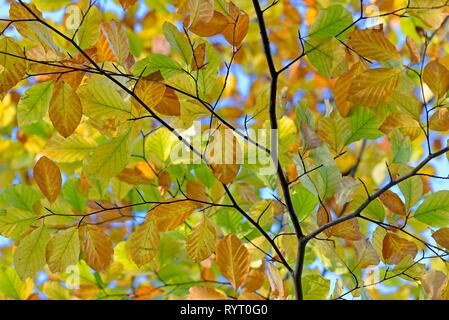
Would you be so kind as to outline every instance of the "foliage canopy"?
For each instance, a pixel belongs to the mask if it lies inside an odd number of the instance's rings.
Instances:
[[[449,299],[449,189],[447,185],[449,114],[448,0],[358,1],[354,0],[260,1],[198,0],[10,1],[0,23],[0,235],[11,240],[0,248],[0,299],[237,299]]]

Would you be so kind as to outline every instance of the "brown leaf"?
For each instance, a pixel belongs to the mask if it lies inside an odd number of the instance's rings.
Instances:
[[[134,91],[137,96],[151,109],[156,110],[157,106],[162,100],[164,97],[166,89],[166,86],[162,83],[158,81],[148,80],[150,79],[143,78],[138,81],[135,87]],[[133,100],[133,103],[136,108],[141,109],[141,104],[138,102]]]
[[[206,47],[205,43],[201,43],[195,48],[194,53],[194,57],[193,55],[191,63],[192,69],[193,71],[197,71],[203,68],[204,68],[205,64],[206,56]]]
[[[239,288],[244,282],[249,271],[250,263],[248,250],[238,238],[235,235],[231,234],[225,237],[221,240],[217,242],[216,249],[216,260],[220,271],[231,283],[234,289]]]
[[[263,267],[261,268],[251,268],[245,280],[242,287],[245,292],[253,292],[258,290],[261,288],[265,281],[265,275]]]
[[[241,146],[231,130],[224,130],[216,129],[212,135],[207,151],[207,156],[213,173],[219,181],[225,184],[231,183],[235,178],[240,170],[242,153]]]
[[[88,225],[80,227],[81,254],[83,258],[90,267],[99,272],[107,271],[106,270],[113,261],[113,255],[114,251],[112,246],[112,242],[108,235],[101,230],[97,227],[92,225]]]
[[[415,257],[418,251],[418,248],[415,243],[405,239],[401,238],[395,234],[391,233],[387,233],[383,240],[382,254],[384,259],[387,264],[396,264],[400,262],[403,258],[409,255],[413,258]]]
[[[449,228],[441,228],[432,234],[432,236],[437,243],[439,245],[449,250]]]
[[[38,186],[41,191],[49,201],[52,204],[57,198],[61,190],[61,186],[62,182],[61,173],[59,168],[54,162],[47,158],[48,157],[42,156],[38,161],[34,167],[33,171],[33,175],[36,182]]]
[[[330,228],[329,234],[333,236],[345,239],[345,240],[356,241],[360,240],[364,238],[363,234],[361,234],[359,227],[358,221],[355,219],[351,219],[338,224]]]
[[[393,192],[389,190],[385,191],[387,192],[382,193],[380,197],[379,198],[382,203],[392,212],[398,215],[402,216],[406,216],[406,211],[404,203],[402,201],[398,195]]]

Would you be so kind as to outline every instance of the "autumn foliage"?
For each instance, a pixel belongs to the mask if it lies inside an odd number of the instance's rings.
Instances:
[[[449,128],[449,2],[441,0],[349,1],[238,0],[90,1],[10,0],[3,6],[0,21],[0,236],[0,298],[11,299],[414,299],[449,299],[449,190],[448,182]]]

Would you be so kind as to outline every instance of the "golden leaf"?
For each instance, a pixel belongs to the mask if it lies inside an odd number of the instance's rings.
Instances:
[[[226,295],[222,292],[212,288],[204,286],[196,286],[189,289],[189,293],[187,297],[188,300],[226,300]]]
[[[214,225],[204,215],[202,220],[200,224],[192,230],[186,241],[187,252],[189,256],[193,261],[198,262],[202,261],[206,259],[213,253],[215,248],[216,232]]]
[[[225,237],[216,244],[216,260],[220,271],[231,283],[234,289],[239,288],[244,282],[249,271],[250,263],[248,250],[238,238],[235,235],[231,234]]]
[[[141,225],[137,226],[136,230],[132,233],[128,240],[127,245],[128,251],[130,252],[132,260],[140,267],[150,262],[156,255],[158,251],[160,239],[159,232],[155,221],[154,216],[149,216],[147,220]]]
[[[38,161],[34,167],[33,171],[33,175],[36,182],[38,186],[41,191],[49,201],[52,204],[57,198],[61,190],[61,186],[62,182],[61,173],[59,168],[54,162],[47,158],[48,157],[42,156]]]
[[[91,268],[99,272],[105,271],[113,261],[113,255],[114,251],[112,246],[112,242],[108,235],[101,230],[97,227],[92,225],[81,226],[80,230],[81,249],[82,257]]]
[[[425,68],[423,74],[423,79],[430,88],[435,95],[439,98],[443,97],[449,89],[449,70],[443,65],[435,61],[431,61]]]
[[[81,102],[77,94],[70,85],[64,82],[57,82],[54,87],[54,90],[52,98],[50,102],[49,111],[49,115],[54,127],[62,136],[66,138],[72,134],[78,126],[81,120],[82,114],[82,107]]]
[[[400,74],[403,70],[384,68],[379,68],[377,69],[371,69],[364,72],[354,79],[349,90],[348,98],[350,102],[363,106],[372,107],[388,101],[392,96],[399,83]]]
[[[169,201],[171,202],[162,203],[156,206],[148,212],[149,215],[153,215],[155,217],[157,226],[159,231],[163,232],[172,230],[176,228],[184,222],[194,211],[197,207],[193,202],[189,201],[185,201],[173,199]]]
[[[400,262],[403,258],[409,255],[413,258],[415,257],[418,251],[418,248],[415,243],[405,239],[401,238],[395,234],[391,233],[387,233],[383,240],[382,254],[384,259],[387,264],[396,264]]]

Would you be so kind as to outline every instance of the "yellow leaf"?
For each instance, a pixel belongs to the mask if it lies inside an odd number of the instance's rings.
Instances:
[[[250,263],[248,250],[243,244],[235,235],[232,234],[225,237],[216,244],[216,261],[220,271],[231,283],[234,288],[235,289],[239,288],[244,282],[249,271]]]
[[[182,201],[173,199],[169,202],[160,204],[156,206],[147,213],[155,217],[157,226],[159,230],[163,232],[172,230],[176,228],[184,222],[186,218],[190,216],[194,211],[197,207],[193,202],[189,201]]]
[[[413,258],[415,257],[418,251],[416,244],[408,240],[401,238],[395,234],[391,233],[387,233],[383,240],[382,254],[384,259],[387,264],[396,264],[400,262],[403,258],[409,255]]]
[[[188,0],[188,7],[190,15],[190,25],[194,25],[198,22],[202,22],[205,23],[209,22],[212,18],[214,14],[214,0]]]
[[[384,36],[383,30],[377,29],[367,29],[363,30],[355,29],[349,36],[349,41],[348,45],[358,54],[367,59],[371,59],[379,61],[384,61],[393,59],[400,60],[400,55],[397,50],[395,46]]]
[[[432,61],[425,67],[423,75],[423,79],[430,88],[435,95],[439,98],[443,97],[449,89],[449,70],[444,66],[436,61]]]
[[[187,297],[188,300],[226,300],[226,295],[222,292],[212,288],[204,286],[196,286],[189,289],[189,293]]]
[[[61,186],[62,182],[61,173],[59,168],[54,162],[47,158],[48,157],[42,156],[38,161],[34,167],[33,174],[35,180],[42,193],[46,196],[50,203],[54,202],[58,196],[61,190]]]
[[[398,85],[401,71],[403,70],[384,68],[380,68],[376,69],[371,69],[364,72],[354,79],[349,90],[349,102],[363,106],[372,107],[388,101],[390,99]]]
[[[380,259],[377,253],[370,242],[365,239],[358,241],[354,242],[354,246],[356,254],[356,267],[362,269],[371,266],[376,266],[380,263]]]
[[[407,114],[403,113],[394,113],[386,118],[379,130],[388,135],[396,129],[400,129],[401,133],[409,137],[411,141],[413,141],[418,138],[422,131],[420,123]]]
[[[204,215],[202,220],[200,224],[192,230],[186,241],[187,252],[189,256],[192,260],[196,262],[200,262],[206,259],[213,253],[215,248],[216,232],[214,225],[210,222],[208,218]]]
[[[79,98],[76,92],[72,88],[71,86],[64,82],[56,83],[54,90],[49,109],[49,115],[54,127],[62,136],[66,138],[72,134],[78,126],[81,120],[82,114],[82,106]]]
[[[26,60],[19,58],[13,56],[23,56],[23,52],[17,43],[13,39],[6,37],[2,37],[0,40],[0,100],[2,100],[5,94],[20,81],[21,81],[26,72],[27,67]]]
[[[137,226],[136,230],[132,233],[128,240],[127,244],[127,248],[131,255],[132,260],[140,267],[150,262],[156,256],[159,246],[160,238],[158,229],[155,221],[154,216],[149,216],[147,220],[141,225]]]
[[[430,123],[430,129],[435,131],[444,132],[449,130],[449,110],[445,108],[441,108],[443,109],[440,109],[432,115],[429,121]]]
[[[80,227],[81,252],[83,258],[90,267],[99,272],[107,271],[106,270],[112,262],[114,250],[113,249],[111,240],[107,234],[97,227],[92,225],[88,225]]]
[[[46,256],[47,262],[49,267],[52,272],[65,272],[67,267],[71,265],[75,265],[78,261],[80,252],[80,246],[78,229],[77,227],[73,227],[66,230],[64,230],[56,234],[49,242],[47,246],[46,252]]]

